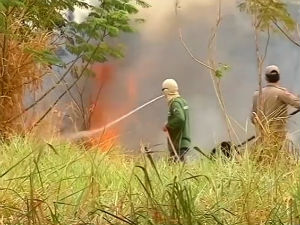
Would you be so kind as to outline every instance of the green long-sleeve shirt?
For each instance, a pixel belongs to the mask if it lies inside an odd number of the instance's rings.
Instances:
[[[170,135],[172,141],[175,148],[178,153],[181,148],[189,148],[191,143],[190,133],[189,112],[189,108],[186,101],[181,97],[177,97],[171,101],[169,108],[168,122],[166,126]]]

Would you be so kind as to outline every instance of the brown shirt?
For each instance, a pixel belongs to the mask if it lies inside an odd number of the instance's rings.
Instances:
[[[280,132],[286,132],[286,122],[288,115],[288,105],[292,106],[296,108],[300,108],[300,102],[299,97],[289,92],[285,89],[276,84],[269,84],[263,88],[262,93],[262,111],[261,115],[259,119],[261,125],[266,126],[271,130]],[[256,125],[258,121],[253,119],[258,115],[259,115],[257,110],[259,93],[257,90],[254,94],[253,101],[252,117],[251,118]]]

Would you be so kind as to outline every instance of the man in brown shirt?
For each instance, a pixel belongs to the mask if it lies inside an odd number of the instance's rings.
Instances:
[[[252,115],[251,119],[254,124],[256,128],[257,134],[262,140],[267,137],[275,140],[282,143],[286,138],[287,131],[286,126],[288,115],[288,107],[289,105],[296,108],[300,108],[300,102],[299,97],[291,93],[284,88],[279,85],[280,75],[280,71],[278,67],[274,65],[266,67],[265,73],[265,78],[268,84],[262,89],[261,98],[261,107],[259,107],[259,91],[254,92]]]

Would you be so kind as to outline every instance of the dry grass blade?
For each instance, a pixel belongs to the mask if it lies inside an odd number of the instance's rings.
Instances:
[[[147,157],[147,158],[149,161],[157,176],[160,182],[162,183],[162,180],[159,173],[158,169],[155,164],[153,158],[150,153],[148,149],[149,148],[147,148],[142,144],[141,148],[144,154],[145,153]]]
[[[130,220],[126,218],[122,218],[107,211],[102,209],[97,209],[97,210],[102,212],[114,218],[118,219],[118,220],[126,223],[127,224],[133,225],[137,225],[137,224]]]
[[[46,142],[46,143],[53,152],[57,155],[59,155],[57,151],[53,145],[49,143]]]
[[[10,24],[11,35],[4,33],[0,35],[1,40],[6,40],[0,48],[0,69],[1,73],[0,84],[0,107],[5,110],[1,113],[0,120],[1,127],[0,128],[2,132],[11,132],[17,129],[25,129],[21,123],[3,123],[15,115],[19,114],[22,110],[24,92],[27,88],[32,91],[36,91],[40,87],[41,81],[41,74],[45,74],[50,71],[48,66],[37,62],[33,52],[43,51],[54,47],[50,45],[52,34],[46,31],[42,31],[23,40],[12,34],[16,34],[24,28],[20,21]],[[29,47],[31,51],[28,51]],[[24,84],[29,84],[25,86]]]
[[[30,152],[30,153],[25,156],[25,157],[20,160],[15,164],[9,168],[3,173],[0,175],[0,178],[4,177],[6,175],[15,168],[26,159],[34,153],[32,152]]]
[[[6,180],[0,178],[0,214],[5,216],[4,224],[70,224],[70,220],[75,224],[108,224],[107,219],[112,224],[168,225],[179,224],[222,224],[226,225],[237,224],[291,224],[296,224],[299,219],[299,162],[293,160],[285,155],[278,155],[274,164],[269,161],[257,162],[246,155],[238,162],[234,160],[225,162],[218,157],[213,162],[204,159],[188,164],[168,164],[166,159],[153,160],[154,165],[158,172],[161,180],[159,180],[151,162],[145,161],[145,156],[135,157],[134,161],[120,154],[117,161],[115,155],[101,153],[97,153],[93,150],[79,149],[73,146],[62,144],[54,146],[59,155],[52,151],[45,151],[46,157],[36,154],[33,160],[29,160],[14,167],[6,176]],[[41,149],[19,140],[5,147],[5,151],[0,151],[0,158],[4,172],[12,167],[35,149]],[[93,186],[97,189],[97,193],[92,193]],[[13,157],[13,162],[8,158]]]

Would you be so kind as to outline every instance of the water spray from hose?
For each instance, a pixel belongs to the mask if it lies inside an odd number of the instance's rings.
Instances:
[[[81,131],[74,134],[69,137],[68,139],[74,140],[75,139],[79,139],[92,136],[97,134],[99,133],[103,133],[112,126],[127,118],[133,114],[137,112],[147,106],[159,100],[165,96],[163,95],[161,95],[147,102],[131,111],[124,115],[109,123],[102,127],[101,128],[88,131]]]

